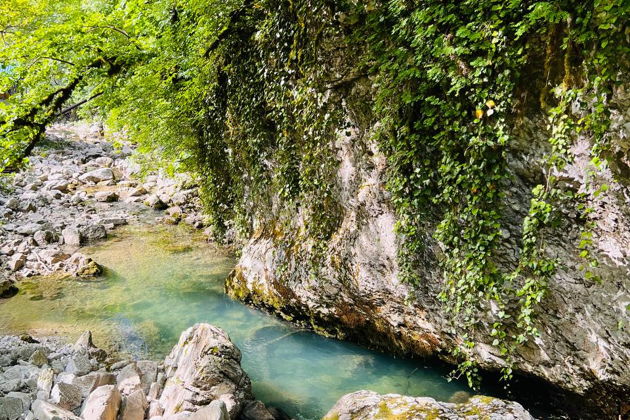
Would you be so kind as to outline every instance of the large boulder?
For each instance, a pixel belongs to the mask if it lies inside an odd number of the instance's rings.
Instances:
[[[182,333],[178,343],[167,357],[165,361],[165,367],[167,380],[159,402],[164,411],[164,417],[183,411],[195,412],[212,401],[219,399],[225,403],[231,419],[235,419],[241,411],[243,401],[252,399],[250,379],[240,366],[241,354],[239,350],[230,340],[228,335],[221,329],[205,323],[201,323],[193,326]]]
[[[394,419],[445,419],[454,420],[472,418],[494,420],[533,420],[532,416],[518,403],[485,396],[476,396],[463,403],[458,404],[439,402],[429,397],[413,397],[394,394],[380,395],[372,391],[359,391],[343,396],[326,415],[323,420],[351,420]]]

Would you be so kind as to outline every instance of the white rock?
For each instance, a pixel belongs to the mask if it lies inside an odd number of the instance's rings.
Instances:
[[[68,227],[62,230],[62,234],[64,241],[65,245],[76,246],[80,246],[82,242],[82,238],[80,233],[78,229],[74,227]]]
[[[73,410],[81,405],[83,397],[80,388],[74,385],[62,382],[58,382],[53,388],[51,392],[51,402],[67,410]]]
[[[14,255],[10,258],[8,262],[8,266],[11,271],[17,271],[24,267],[26,260],[27,259],[25,254],[19,253]]]
[[[240,410],[240,402],[251,399],[251,384],[247,375],[240,366],[241,354],[239,350],[230,340],[228,335],[221,329],[205,323],[201,323],[189,328],[181,334],[178,344],[174,347],[165,361],[166,372],[168,377],[159,401],[164,410],[164,416],[169,416],[181,411],[189,411],[193,412],[200,408],[198,401],[212,401],[218,399],[223,399],[231,416],[235,417]]]
[[[141,376],[141,372],[137,367],[135,363],[131,363],[126,366],[121,370],[117,376],[117,386],[123,395],[128,395],[132,393],[137,390],[143,390],[143,385],[140,376]]]
[[[113,385],[105,385],[97,388],[91,392],[86,401],[80,416],[85,419],[96,420],[116,420],[121,401],[121,395],[117,388]]]
[[[40,372],[37,381],[37,388],[44,393],[46,399],[49,397],[51,390],[53,386],[54,372],[50,367],[44,367]]]
[[[202,408],[190,416],[188,420],[231,420],[227,410],[226,406],[224,402],[220,400],[215,400],[208,405]],[[261,418],[256,420],[262,420]]]
[[[142,390],[136,390],[124,398],[122,403],[120,417],[119,415],[119,420],[144,420],[145,414],[148,404],[145,394]]]
[[[94,197],[96,201],[103,202],[113,202],[117,201],[119,197],[117,193],[112,191],[100,191],[95,193]]]
[[[114,175],[112,170],[108,168],[100,168],[87,172],[79,177],[80,181],[97,183],[103,181],[114,180]]]
[[[31,408],[33,412],[35,419],[40,420],[82,420],[71,412],[47,402],[37,399],[33,404]]]

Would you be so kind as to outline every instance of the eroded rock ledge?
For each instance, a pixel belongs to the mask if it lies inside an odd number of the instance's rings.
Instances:
[[[485,396],[474,396],[466,402],[458,404],[439,402],[432,398],[422,397],[411,397],[394,394],[380,395],[371,391],[358,391],[342,397],[322,420],[361,420],[384,419],[457,419],[474,418],[494,420],[530,420],[534,418],[518,403]]]
[[[209,419],[216,420],[274,420],[283,416],[273,414],[259,401],[255,401],[251,391],[250,379],[240,366],[241,354],[224,331],[211,325],[201,323],[183,332],[178,343],[163,363],[147,360],[134,361],[113,359],[92,343],[91,333],[87,332],[73,345],[64,344],[56,338],[35,339],[29,336],[0,336],[0,420],[32,419],[43,420],[141,420],[145,419],[162,420],[186,419],[197,420]]]

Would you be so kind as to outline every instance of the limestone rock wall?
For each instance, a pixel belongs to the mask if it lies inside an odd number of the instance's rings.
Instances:
[[[445,333],[446,317],[435,297],[440,290],[442,279],[437,263],[440,253],[439,245],[431,237],[430,225],[426,233],[426,252],[418,257],[421,262],[421,285],[414,288],[401,284],[396,256],[400,240],[394,232],[395,218],[384,183],[387,166],[385,157],[370,138],[372,127],[361,125],[360,113],[349,104],[364,103],[365,84],[358,83],[346,94],[348,121],[355,129],[341,131],[334,145],[338,160],[337,192],[342,211],[340,227],[326,245],[325,257],[314,276],[309,264],[314,243],[296,234],[307,221],[298,214],[292,227],[283,232],[260,228],[244,247],[239,263],[226,283],[226,290],[234,297],[271,310],[288,319],[309,325],[319,332],[389,351],[418,356],[436,356],[449,360],[448,350],[457,338]],[[541,379],[563,398],[557,404],[581,417],[614,415],[623,410],[624,398],[630,390],[630,338],[629,330],[630,276],[630,114],[627,94],[621,89],[616,96],[610,166],[597,173],[594,184],[606,183],[610,189],[590,204],[595,208],[595,242],[600,262],[601,283],[586,280],[578,267],[582,263],[577,250],[579,227],[576,216],[567,209],[566,222],[548,241],[548,252],[564,263],[549,285],[549,292],[541,306],[542,312],[538,322],[542,334],[517,351],[516,363],[517,375]],[[508,160],[513,177],[506,196],[504,226],[508,244],[499,251],[498,262],[506,268],[516,262],[522,221],[529,207],[531,188],[543,178],[542,160],[547,152],[545,122],[541,115],[519,122]],[[576,160],[558,177],[576,191],[584,188],[589,171],[588,138],[579,138],[571,150]],[[478,325],[476,358],[488,371],[500,368],[503,362],[491,344],[488,325]]]

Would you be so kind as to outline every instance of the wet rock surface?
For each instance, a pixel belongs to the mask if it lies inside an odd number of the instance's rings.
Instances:
[[[98,420],[188,419],[207,420],[232,420],[242,418],[243,406],[248,413],[256,412],[268,420],[276,419],[262,402],[253,400],[250,379],[240,366],[240,352],[223,330],[208,324],[197,324],[183,333],[178,343],[163,363],[150,360],[119,360],[94,346],[90,332],[84,333],[74,345],[64,344],[60,339],[7,336],[0,336],[0,420],[32,419],[47,420],[73,419]]]
[[[388,419],[446,419],[450,420],[465,419],[512,420],[533,420],[533,418],[520,404],[495,398],[482,396],[475,396],[462,403],[450,403],[438,402],[432,398],[422,397],[411,397],[394,394],[380,395],[371,391],[360,391],[343,396],[327,414],[323,420],[365,420]]]

